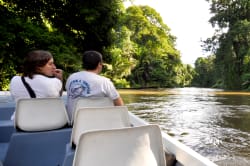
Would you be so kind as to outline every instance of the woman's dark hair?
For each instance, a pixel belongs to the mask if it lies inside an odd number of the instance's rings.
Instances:
[[[42,50],[35,50],[28,53],[24,60],[24,76],[28,76],[29,78],[33,78],[33,75],[39,73],[38,68],[38,67],[42,67],[46,65],[51,58],[53,58],[52,54],[50,52]]]
[[[92,70],[96,69],[99,63],[102,63],[102,54],[96,51],[86,51],[83,53],[82,62],[82,67],[87,70]]]

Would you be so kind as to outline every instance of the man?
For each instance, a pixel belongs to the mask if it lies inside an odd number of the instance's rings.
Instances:
[[[83,71],[77,72],[70,75],[66,82],[67,100],[67,107],[68,113],[71,120],[74,105],[78,97],[108,97],[113,100],[113,102],[115,106],[119,106],[124,105],[123,101],[113,84],[109,79],[98,74],[102,71],[102,54],[96,51],[85,51],[82,58]]]

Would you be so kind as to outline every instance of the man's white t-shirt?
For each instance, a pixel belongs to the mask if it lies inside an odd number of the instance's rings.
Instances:
[[[35,93],[36,94],[36,98],[51,97],[60,97],[60,92],[62,88],[62,82],[57,78],[53,78],[38,74],[35,74],[31,80],[29,77],[24,77],[26,82],[28,83]],[[15,76],[11,79],[10,86],[10,92],[12,97],[15,101],[16,103],[19,99],[24,98],[30,98],[29,92],[28,91],[24,85],[21,79],[21,76]],[[13,120],[13,116],[12,114],[12,118]]]
[[[112,82],[108,78],[104,77],[92,72],[85,71],[81,71],[73,74],[68,78],[66,83],[67,99],[67,109],[70,116],[72,116],[72,113],[75,102],[77,98],[82,97],[108,97],[114,100],[120,97],[118,92]]]

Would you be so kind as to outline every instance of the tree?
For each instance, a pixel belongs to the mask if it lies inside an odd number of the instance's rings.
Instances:
[[[1,13],[0,18],[1,22],[0,29],[0,39],[1,37],[0,46],[0,61],[1,65],[0,70],[1,80],[0,89],[4,90],[8,89],[9,82],[12,76],[18,74],[22,73],[22,64],[25,54],[29,51],[35,49],[40,49],[49,50],[53,55],[55,59],[56,65],[60,68],[64,69],[65,73],[65,77],[67,77],[67,71],[71,71],[76,69],[80,67],[79,61],[72,58],[72,54],[76,55],[76,47],[72,43],[68,42],[68,38],[61,33],[57,31],[52,31],[48,27],[44,22],[40,22],[35,19],[33,20],[31,16],[27,17],[23,14],[20,14],[19,9],[12,7],[12,3],[2,3],[0,6]]]
[[[250,0],[237,0],[239,1],[231,0],[206,0],[211,3],[211,13],[214,14],[210,21],[211,24],[218,27],[217,33],[211,38],[206,41],[209,45],[210,48],[215,48],[215,53],[216,57],[215,62],[216,66],[220,66],[217,71],[221,74],[220,76],[223,80],[226,89],[242,89],[242,84],[243,82],[242,77],[246,71],[244,66],[247,65],[245,59],[250,56],[249,51],[250,53]]]
[[[200,87],[211,87],[216,83],[214,75],[215,73],[214,61],[215,57],[213,56],[208,56],[207,58],[201,57],[197,58],[197,60],[195,62],[195,71],[196,75],[195,75],[193,80],[192,85]]]
[[[1,40],[0,63],[3,64],[0,68],[1,79],[6,80],[1,82],[0,89],[8,89],[8,84],[11,77],[17,73],[22,72],[21,65],[25,53],[32,49],[45,49],[51,51],[54,56],[55,60],[57,66],[65,71],[65,77],[67,77],[69,73],[75,72],[81,68],[79,59],[82,57],[78,56],[85,50],[94,49],[103,52],[103,49],[111,44],[111,32],[112,28],[116,23],[121,11],[120,8],[122,4],[122,0],[113,0],[105,1],[95,0],[87,1],[71,0],[67,1],[59,0],[41,0],[31,1],[5,0],[0,2],[1,17],[0,34]],[[104,54],[104,59],[111,62],[111,58]]]
[[[124,19],[124,23],[128,28],[132,32],[130,37],[132,42],[137,44],[137,50],[133,58],[136,59],[137,63],[133,69],[129,78],[133,86],[150,87],[168,87],[179,86],[178,78],[179,76],[177,71],[179,67],[182,67],[179,52],[175,48],[175,37],[170,34],[170,29],[163,23],[162,19],[158,13],[154,9],[147,6],[132,6],[126,9],[126,18]]]
[[[1,22],[0,27],[0,49],[0,77],[1,75],[0,89],[8,89],[8,85],[12,76],[22,72],[22,62],[25,54],[29,51],[35,49],[40,49],[49,50],[53,54],[57,67],[63,69],[66,78],[70,73],[80,70],[81,66],[81,55],[83,51],[93,49],[101,52],[105,63],[104,68],[104,75],[112,79],[117,87],[164,87],[185,86],[190,82],[187,78],[192,78],[187,67],[181,64],[179,51],[175,49],[175,37],[171,35],[170,30],[163,22],[159,14],[153,9],[147,6],[133,6],[125,10],[122,0],[109,0],[105,1],[97,0],[39,0],[33,1],[5,0],[0,2],[0,18]]]
[[[105,50],[106,54],[109,54],[111,58],[111,62],[110,64],[106,64],[106,69],[104,73],[105,76],[111,78],[117,87],[130,87],[130,83],[125,78],[131,74],[131,70],[135,64],[137,62],[136,61],[133,57],[134,53],[135,55],[136,44],[131,41],[130,39],[131,31],[128,30],[126,26],[120,24],[114,29],[113,34],[113,42],[109,48],[108,46]]]

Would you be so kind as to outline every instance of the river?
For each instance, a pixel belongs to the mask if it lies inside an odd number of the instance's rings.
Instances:
[[[194,88],[175,88],[173,89],[122,90],[119,91],[130,111],[152,124],[159,124],[164,131],[202,155],[208,158],[220,166],[250,166],[250,93],[225,91],[216,89]]]
[[[216,89],[194,88],[171,88],[173,89],[119,90],[119,91],[130,111],[152,124],[158,124],[165,132],[183,143],[202,155],[208,158],[220,166],[250,166],[250,93],[225,91]],[[14,105],[14,101],[10,97],[8,92],[0,92],[0,104]]]

